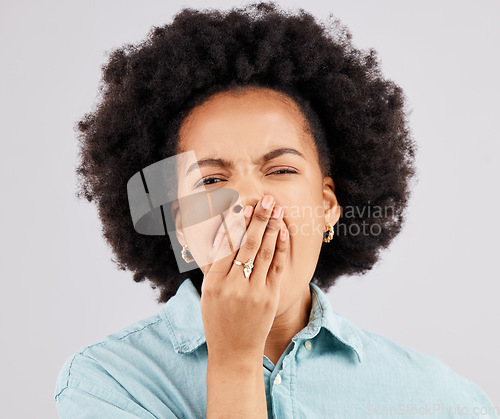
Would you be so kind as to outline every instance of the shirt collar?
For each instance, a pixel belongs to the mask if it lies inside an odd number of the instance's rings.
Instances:
[[[169,299],[161,311],[161,315],[165,322],[173,345],[176,352],[188,353],[194,351],[206,341],[201,313],[200,300],[200,295],[191,280],[187,278],[180,286],[174,296]],[[332,336],[357,354],[358,360],[362,361],[362,343],[359,329],[346,319],[332,310],[331,305],[325,293],[316,285],[310,282],[312,306],[308,325],[295,335],[294,339],[313,339],[319,332],[323,326]]]
[[[331,335],[334,338],[356,353],[359,362],[361,362],[363,354],[362,340],[360,335],[361,331],[353,324],[348,320],[332,309],[331,304],[326,294],[315,284],[310,282],[311,293],[312,297],[312,307],[308,325],[295,336],[302,338],[311,338],[317,335],[323,326]]]

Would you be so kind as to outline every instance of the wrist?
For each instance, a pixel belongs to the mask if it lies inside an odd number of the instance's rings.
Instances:
[[[219,370],[236,370],[241,372],[248,371],[248,372],[261,371],[263,366],[263,354],[258,355],[238,354],[208,354],[208,365],[216,368]]]

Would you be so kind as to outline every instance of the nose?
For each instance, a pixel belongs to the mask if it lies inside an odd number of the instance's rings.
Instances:
[[[233,208],[233,212],[237,213],[241,212],[244,207],[251,205],[255,208],[258,202],[264,194],[257,185],[252,186],[251,182],[243,182],[239,185],[233,185],[239,194],[239,198],[237,203]]]
[[[264,195],[263,193],[261,196],[253,199],[247,200],[244,201],[249,202],[243,205],[237,204],[233,207],[233,212],[238,213],[242,211],[242,210],[245,206],[250,204],[251,205],[255,208],[258,202]],[[240,201],[243,201],[241,198]]]

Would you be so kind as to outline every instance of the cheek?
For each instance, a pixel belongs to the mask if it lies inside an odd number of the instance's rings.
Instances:
[[[313,242],[322,240],[322,232],[324,228],[324,209],[322,199],[314,198],[310,196],[304,199],[303,201],[285,209],[285,222],[289,230],[291,239],[294,247],[301,247],[310,246]],[[304,202],[310,202],[309,204]]]
[[[183,228],[184,236],[191,254],[195,259],[198,266],[200,267],[205,266],[213,262],[211,251],[211,244],[209,231],[211,230],[210,226],[205,226],[206,223],[201,223],[197,225]]]
[[[291,219],[289,223],[287,221],[287,227],[288,227],[293,248],[305,249],[310,248],[312,243],[315,243],[322,240],[322,232],[324,228],[323,217],[317,217],[303,216],[305,217]]]
[[[184,208],[182,214],[182,232],[191,254],[195,259],[199,267],[206,266],[214,262],[214,254],[215,250],[213,246],[213,240],[221,222],[221,216],[211,217],[204,212],[200,212],[196,205],[193,205],[188,208]]]

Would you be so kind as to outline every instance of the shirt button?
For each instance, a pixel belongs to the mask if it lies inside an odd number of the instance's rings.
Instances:
[[[307,341],[306,341],[304,345],[306,346],[304,347],[308,350],[311,350],[312,346],[311,342],[309,340]]]
[[[274,385],[279,385],[281,382],[281,377],[278,373],[277,376],[276,376],[274,381]]]

